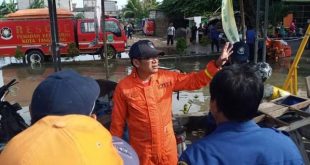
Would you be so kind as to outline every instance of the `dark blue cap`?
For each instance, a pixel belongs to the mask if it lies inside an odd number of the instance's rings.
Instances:
[[[78,114],[85,115],[89,116],[93,109],[95,102],[99,95],[100,89],[98,83],[94,79],[82,76],[76,72],[72,70],[67,70],[54,73],[49,76],[38,85],[33,94],[31,103],[30,107],[31,115],[31,122],[33,123],[48,115],[59,115]]]
[[[164,52],[156,49],[154,45],[151,41],[147,40],[140,40],[136,42],[131,46],[129,53],[129,57],[132,58],[140,59],[141,58],[147,58],[156,57],[160,55],[164,55]]]
[[[242,42],[238,42],[234,43],[233,48],[233,54],[231,56],[231,62],[234,63],[244,63],[248,62],[249,56],[249,48],[247,44],[241,41]]]

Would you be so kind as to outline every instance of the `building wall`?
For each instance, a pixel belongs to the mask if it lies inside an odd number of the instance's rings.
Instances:
[[[96,4],[96,0],[84,0],[84,13],[83,11],[85,18],[93,18],[94,16],[94,9]],[[118,15],[118,11],[117,4],[116,6],[117,1],[104,1],[105,7],[105,14],[111,16],[116,16]]]
[[[289,7],[291,10],[293,14],[293,20],[296,20],[296,24],[297,28],[301,27],[302,28],[307,28],[308,23],[308,19],[310,22],[310,3],[302,2],[286,2],[286,3]]]
[[[62,8],[67,9],[71,11],[72,11],[72,0],[55,0],[56,4],[56,8]],[[28,9],[34,0],[17,0],[17,3],[18,9]],[[44,4],[47,8],[48,4],[48,0],[44,0]]]
[[[161,37],[165,37],[166,35],[167,29],[169,25],[169,20],[164,13],[164,12],[157,10],[151,10],[149,14],[149,18],[154,19],[155,23],[155,35]]]

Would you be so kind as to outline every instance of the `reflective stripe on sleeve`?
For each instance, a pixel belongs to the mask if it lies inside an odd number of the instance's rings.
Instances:
[[[213,77],[208,71],[208,69],[206,69],[204,70],[206,75],[207,75],[208,78],[212,79]]]

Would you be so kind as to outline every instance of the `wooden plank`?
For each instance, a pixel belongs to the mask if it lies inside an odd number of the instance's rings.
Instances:
[[[308,77],[305,77],[306,81],[307,95],[308,98],[310,98],[310,76],[306,76]]]
[[[308,100],[301,102],[297,104],[295,104],[289,107],[291,107],[297,109],[301,109],[306,107],[310,105],[310,99],[306,99]]]
[[[261,122],[261,121],[267,116],[263,114],[264,115],[260,115],[253,118],[253,120],[257,123]]]
[[[259,106],[258,111],[262,112],[263,113],[267,113],[267,114],[273,111],[284,108],[286,106],[276,104],[271,102],[263,102],[265,103],[261,103]]]
[[[293,131],[289,132],[290,137],[294,142],[298,148],[304,160],[305,165],[306,164],[310,164],[309,158],[304,145],[302,138],[300,134],[296,129],[295,131]]]
[[[289,110],[291,110],[295,112],[299,115],[305,117],[310,117],[310,113],[299,110],[301,109],[296,109],[292,107],[289,107]],[[310,123],[309,122],[309,124],[310,124]]]
[[[273,117],[266,114],[265,116],[264,114],[264,118],[260,119],[261,118],[258,118],[262,116],[259,116],[255,119],[259,119],[258,123],[261,122],[259,123],[264,123],[264,125],[268,126],[266,127],[281,128],[287,128],[285,127],[290,125],[289,124],[276,118],[273,118]]]
[[[297,130],[297,129],[307,125],[309,125],[310,121],[310,117],[303,119],[292,123],[287,126],[281,127],[277,129],[287,131],[289,132],[292,131]]]
[[[274,118],[280,117],[281,116],[289,110],[289,108],[287,107],[283,107],[283,108],[272,111],[267,113],[268,115]]]

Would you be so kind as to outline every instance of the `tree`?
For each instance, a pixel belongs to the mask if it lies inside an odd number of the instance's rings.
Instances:
[[[196,16],[201,15],[199,16],[204,16],[208,15],[212,12],[219,8],[221,5],[222,0],[181,0],[183,1],[177,0],[163,0],[162,4],[158,7],[161,9],[169,16],[171,17],[177,15],[182,15],[186,17]]]
[[[124,9],[123,10],[123,16],[126,18],[136,18],[140,19],[148,17],[148,11],[154,9],[158,6],[158,2],[157,4],[156,0],[142,0],[144,1],[136,0],[128,0],[128,2]]]
[[[79,13],[74,16],[76,19],[84,19],[85,17],[84,13]]]
[[[6,2],[4,1],[3,0],[0,6],[0,16],[1,18],[4,17],[5,14],[7,14],[6,7]]]
[[[289,9],[287,5],[283,4],[285,3],[279,0],[270,0],[268,15],[269,22],[273,25],[275,25],[281,21],[282,21],[283,17],[284,17],[289,13]],[[250,0],[243,0],[245,8],[244,7],[245,15],[245,19],[246,25],[250,25],[253,27],[255,27],[256,21],[256,1]],[[265,2],[263,1],[262,0],[260,5],[261,7],[261,14],[264,14]],[[235,9],[239,10],[239,4],[237,3],[235,3]],[[262,22],[264,18],[263,15],[261,15],[260,18],[261,19],[260,22]]]
[[[125,18],[143,18],[147,16],[146,12],[142,6],[142,5],[139,0],[128,0],[128,2],[124,9],[123,8],[123,13]]]
[[[32,9],[40,8],[44,8],[45,7],[44,2],[44,0],[34,0],[31,4],[29,8]]]
[[[283,18],[284,17],[288,14],[290,10],[288,6],[286,5],[281,1],[276,1],[272,3],[272,4],[269,8],[269,21],[272,25],[276,26],[279,22],[282,22]]]
[[[16,4],[15,0],[10,0],[9,3],[6,3],[6,6],[8,13],[12,13],[16,11],[17,11],[17,2]]]
[[[0,17],[4,17],[4,15],[15,12],[17,9],[17,2],[16,4],[14,0],[10,0],[9,3],[6,3],[6,1],[2,1],[2,4],[0,6]]]

